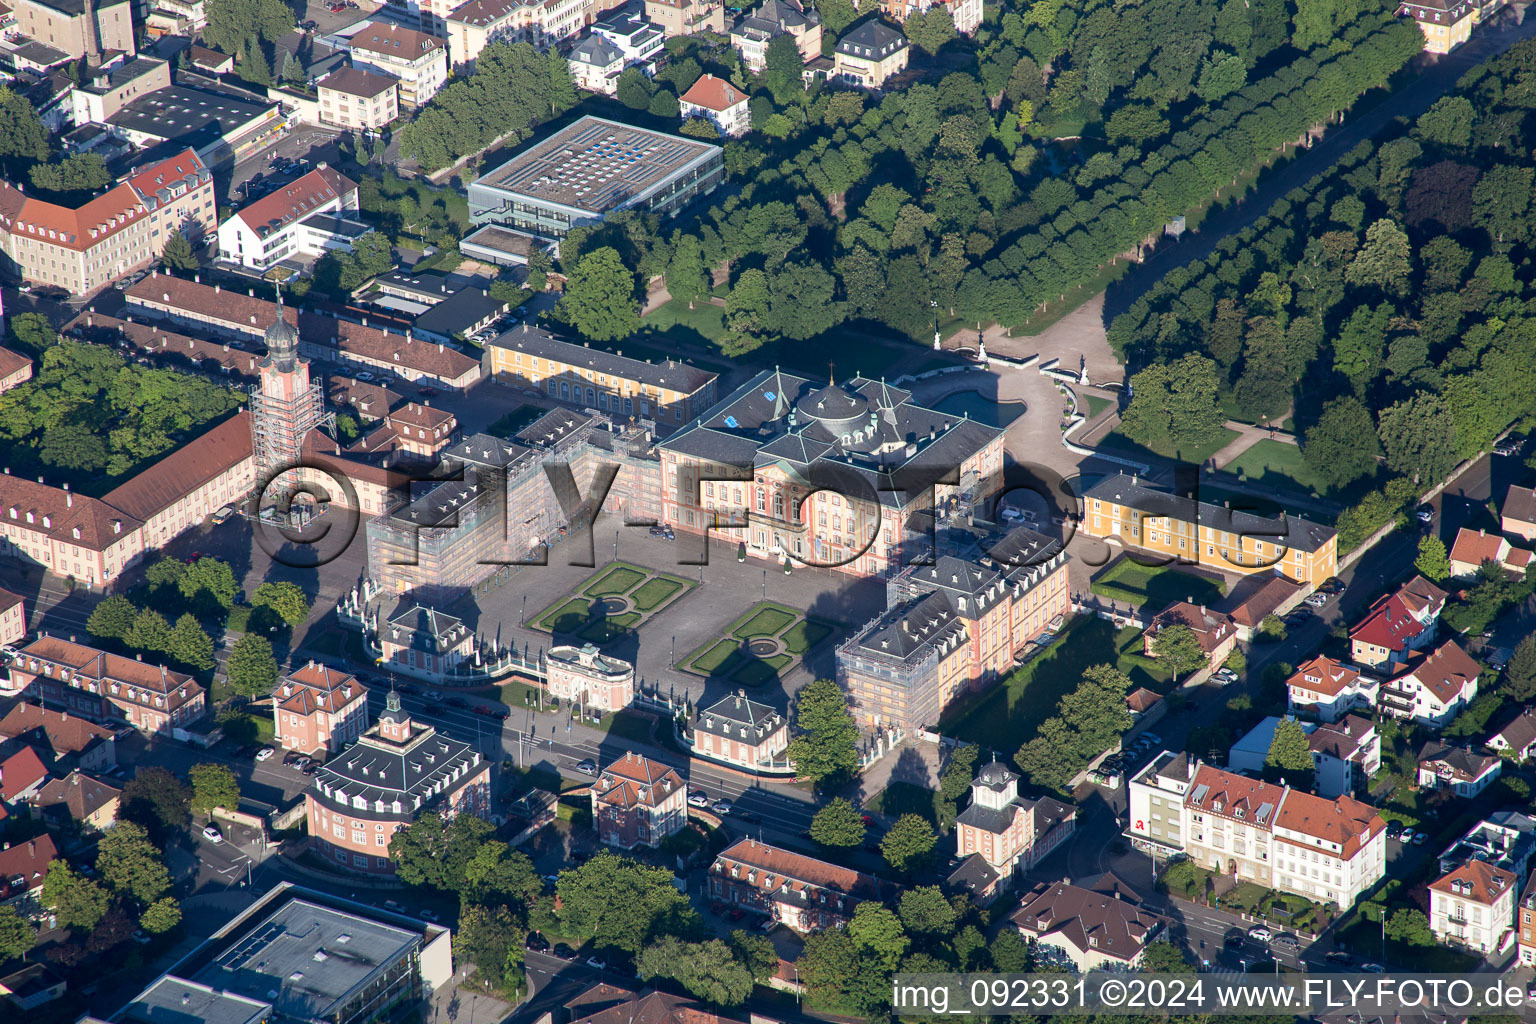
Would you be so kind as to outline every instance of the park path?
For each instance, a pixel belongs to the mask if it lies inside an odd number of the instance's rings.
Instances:
[[[1228,429],[1238,432],[1238,436],[1211,456],[1209,463],[1214,469],[1223,469],[1260,441],[1268,439],[1299,447],[1297,437],[1292,433],[1272,427],[1267,428],[1229,420],[1223,425]]]

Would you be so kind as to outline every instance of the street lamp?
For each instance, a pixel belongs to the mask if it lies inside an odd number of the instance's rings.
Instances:
[[[767,573],[765,569],[762,574],[763,584],[763,599],[766,600],[766,585]]]

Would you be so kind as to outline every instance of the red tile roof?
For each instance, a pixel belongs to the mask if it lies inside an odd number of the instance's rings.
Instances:
[[[366,690],[355,676],[316,662],[311,662],[288,675],[279,683],[277,694],[280,710],[308,716],[319,711],[335,713],[354,701],[366,698]]]
[[[203,180],[212,180],[209,170],[193,149],[188,148],[176,155],[131,173],[126,180],[151,208],[157,204],[161,190],[171,190],[180,185],[195,187]],[[167,199],[176,198],[167,192]]]
[[[105,502],[17,475],[0,474],[0,523],[42,533],[58,541],[80,546],[93,551],[105,550],[140,528],[142,523]],[[27,521],[28,512],[32,513],[32,523]]]
[[[0,347],[0,380],[7,378],[23,368],[32,365],[32,360],[28,357],[7,348]]]
[[[1239,625],[1249,629],[1257,628],[1266,616],[1274,612],[1288,599],[1301,589],[1301,585],[1281,576],[1271,575],[1230,610],[1230,617]]]
[[[624,809],[641,806],[655,807],[684,789],[684,784],[679,774],[671,766],[627,751],[624,756],[616,760],[603,769],[594,789],[600,803]]]
[[[1360,673],[1353,666],[1324,656],[1317,656],[1299,666],[1297,670],[1287,681],[1287,685],[1334,697],[1358,681]]]
[[[352,36],[347,44],[351,49],[372,52],[414,60],[445,47],[445,40],[426,33],[392,24],[374,22]]]
[[[783,884],[793,893],[800,893],[811,886],[864,899],[879,898],[881,885],[878,880],[859,871],[800,854],[746,837],[718,854],[711,871],[728,875],[731,865],[741,869],[733,882],[752,885],[770,894],[777,892]],[[748,872],[756,871],[755,880],[749,881]]]
[[[145,522],[207,483],[252,457],[251,421],[248,411],[243,410],[196,439],[179,447],[169,455],[107,494],[103,500]]]
[[[356,191],[357,184],[330,167],[322,167],[311,171],[293,182],[257,200],[234,214],[261,238],[281,229],[330,203],[340,202],[347,193]]]
[[[1506,893],[1514,891],[1519,879],[1512,872],[1480,860],[1470,860],[1431,883],[1428,888],[1443,894],[1470,900],[1491,907]]]
[[[38,730],[42,732],[56,757],[85,751],[96,743],[111,740],[115,735],[113,730],[94,724],[79,716],[51,710],[29,703],[19,703],[0,722],[0,737],[16,739]]]
[[[1481,672],[1481,666],[1453,641],[1448,641],[1428,656],[1418,656],[1410,660],[1408,671],[1396,678],[1405,678],[1410,675],[1431,692],[1443,704],[1449,704],[1469,683],[1477,678]]]
[[[1207,765],[1201,765],[1191,783],[1184,802],[1186,806],[1231,819],[1240,819],[1260,825],[1270,825],[1286,791],[1282,787],[1242,776]]]
[[[62,671],[56,676],[74,686],[108,697],[152,706],[151,695],[158,694],[166,697],[164,711],[172,710],[202,691],[202,687],[189,676],[152,663],[109,653],[58,637],[46,635],[21,648],[13,665],[23,665],[25,671],[32,672],[31,659],[54,664],[68,670],[69,678]],[[118,693],[112,693],[109,684],[114,682],[120,684]]]
[[[1203,650],[1209,655],[1235,635],[1232,619],[1225,614],[1184,601],[1178,601],[1165,608],[1155,616],[1147,631],[1153,638],[1163,626],[1182,623],[1188,626],[1194,633]]]
[[[1299,790],[1289,789],[1274,826],[1336,844],[1341,848],[1339,856],[1348,860],[1374,836],[1385,830],[1385,824],[1372,807],[1352,797],[1343,796],[1330,800]]]
[[[1466,527],[1460,527],[1450,552],[1450,561],[1479,566],[1485,561],[1501,562],[1508,543],[1503,537],[1497,534],[1489,534],[1484,530],[1474,531]]]
[[[67,331],[78,333],[83,337],[111,339],[113,335],[127,341],[137,349],[151,356],[175,355],[198,362],[213,360],[229,372],[253,378],[258,376],[262,355],[234,347],[228,343],[197,338],[165,329],[161,324],[129,321],[91,311],[79,316],[66,327]]]
[[[23,746],[0,763],[0,797],[8,801],[16,799],[20,794],[43,781],[47,775],[47,769],[34,749],[29,746]]]
[[[12,843],[6,849],[0,849],[0,894],[12,896],[41,887],[46,876],[49,863],[58,857],[58,851],[51,837],[45,834],[28,841]],[[19,875],[25,880],[15,891],[8,889],[8,880]]]
[[[1352,640],[1395,651],[1403,651],[1412,640],[1428,629],[1443,607],[1447,594],[1419,575],[1391,595],[1384,596],[1373,604],[1367,616],[1350,634]]]
[[[82,252],[99,244],[148,214],[133,189],[124,182],[75,209],[23,195],[12,228],[14,234]],[[0,190],[14,190],[14,186],[0,181]]]
[[[680,102],[697,105],[719,112],[723,112],[747,100],[748,96],[728,81],[705,73],[680,98]]]

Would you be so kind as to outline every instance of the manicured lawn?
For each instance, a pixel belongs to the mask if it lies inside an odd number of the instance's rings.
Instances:
[[[534,621],[538,627],[551,632],[573,632],[587,622],[590,616],[590,601],[584,598],[572,598],[540,616]]]
[[[774,637],[797,618],[797,613],[777,606],[767,606],[760,609],[749,619],[732,630],[732,635],[744,640],[756,637]]]
[[[1091,420],[1105,410],[1111,407],[1113,403],[1108,399],[1091,395],[1084,395],[1083,398],[1086,405],[1086,417]]]
[[[616,564],[594,582],[585,587],[583,592],[594,597],[625,594],[647,577],[645,571]]]
[[[1267,438],[1256,443],[1225,467],[1228,472],[1245,474],[1249,482],[1261,482],[1284,487],[1295,487],[1305,492],[1321,492],[1323,487],[1297,446],[1280,441]]]
[[[673,298],[644,318],[643,325],[663,334],[672,332],[674,328],[682,328],[684,332],[692,331],[711,341],[718,339],[725,331],[725,308],[700,301],[695,303],[695,308],[690,310],[687,303]]]
[[[743,663],[731,672],[731,677],[735,682],[748,686],[760,685],[776,678],[781,670],[790,664],[794,659],[790,656],[781,654],[765,658],[743,655]]]
[[[1122,434],[1119,426],[1104,437],[1100,446],[1135,457],[1145,458],[1150,454],[1167,459],[1175,458],[1187,463],[1201,464],[1238,436],[1237,432],[1224,428],[1206,445],[1186,451],[1180,450],[1176,452],[1171,444],[1161,442],[1148,446],[1140,445]]]
[[[1046,652],[1013,671],[1005,680],[944,716],[939,726],[942,733],[1009,756],[1034,735],[1043,720],[1055,714],[1061,698],[1076,689],[1086,668],[1110,662],[1129,676],[1133,687],[1145,686],[1158,691],[1165,689],[1169,676],[1156,662],[1139,654],[1141,632],[1132,628],[1117,630],[1110,621],[1094,616],[1076,616]]]
[[[638,612],[628,612],[623,614],[597,619],[578,631],[577,636],[596,644],[606,643],[624,634],[640,621],[642,617]]]
[[[686,585],[681,581],[667,578],[655,577],[646,582],[629,595],[636,608],[643,612],[649,612],[663,604]]]
[[[712,675],[739,650],[739,643],[733,639],[719,640],[686,663],[689,668],[706,675]]]
[[[650,743],[655,722],[650,715],[622,710],[605,714],[597,724],[597,728],[604,730],[611,736],[642,743]]]
[[[499,697],[500,701],[513,709],[521,707],[525,708],[530,706],[538,707],[540,688],[514,679],[514,681],[501,685]]]
[[[1128,603],[1156,611],[1174,602],[1192,598],[1195,604],[1216,604],[1225,593],[1225,584],[1220,580],[1183,571],[1170,567],[1147,567],[1123,557],[1092,583],[1091,590],[1097,595],[1119,603]]]
[[[832,625],[813,619],[806,619],[796,624],[782,634],[780,638],[789,654],[802,655],[818,644],[834,631]]]

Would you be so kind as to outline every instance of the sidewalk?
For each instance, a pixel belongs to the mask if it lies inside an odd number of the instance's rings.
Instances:
[[[1236,432],[1240,435],[1210,457],[1209,464],[1218,469],[1224,468],[1253,446],[1263,440],[1272,440],[1299,447],[1298,440],[1294,434],[1275,428],[1265,428],[1228,419],[1224,424],[1225,428]]]

